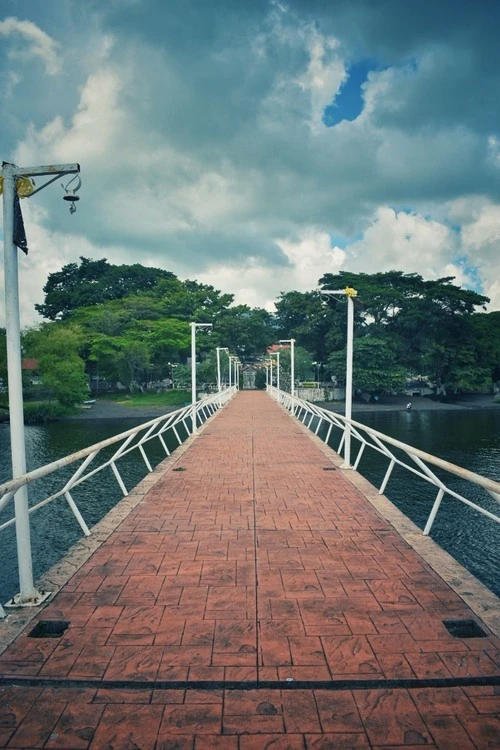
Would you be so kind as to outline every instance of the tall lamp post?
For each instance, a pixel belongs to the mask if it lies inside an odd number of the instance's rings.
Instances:
[[[290,343],[291,347],[291,385],[290,392],[292,397],[296,396],[295,395],[295,358],[294,351],[295,339],[291,338],[287,340],[280,340],[279,343],[281,344],[286,343]]]
[[[2,168],[4,259],[6,331],[12,473],[14,479],[26,474],[26,460],[23,404],[20,329],[18,267],[18,251],[19,239],[16,235],[22,222],[21,214],[15,208],[16,198],[32,196],[56,180],[68,174],[78,175],[80,168],[78,163],[23,168],[4,162]],[[8,602],[7,606],[38,606],[49,596],[49,592],[40,592],[34,587],[27,486],[17,489],[14,497],[18,564],[20,591]],[[65,188],[66,194],[65,199],[73,202],[69,210],[73,213],[75,209],[74,203],[79,197]],[[50,178],[42,185],[34,190],[32,177],[43,176]]]
[[[212,329],[212,324],[208,323],[204,323],[190,322],[191,332],[191,372],[192,394],[192,435],[197,431],[196,408],[196,400],[197,402],[196,393],[196,329],[199,328]]]
[[[178,367],[178,364],[169,362],[170,363],[168,363],[171,369],[171,375],[172,385],[172,389],[176,388],[175,387],[174,372],[176,367]]]
[[[224,351],[228,352],[229,351],[227,347],[216,347],[217,369],[217,382],[218,392],[220,393],[222,388],[221,377],[220,351]]]
[[[342,290],[318,290],[320,295],[331,296],[345,295],[347,300],[347,337],[346,360],[345,414],[347,420],[344,435],[344,461],[342,468],[351,468],[350,450],[351,448],[351,428],[350,421],[352,417],[352,402],[353,360],[353,339],[354,317],[354,304],[353,300],[357,295],[357,291],[349,286]]]
[[[234,383],[236,389],[237,387],[237,372],[236,372],[238,357],[234,355],[229,355],[229,386],[232,387],[233,381],[232,377],[234,374]]]
[[[281,352],[278,351],[274,352],[270,352],[269,355],[270,358],[275,355],[276,357],[276,384],[277,390],[280,390],[280,353]],[[271,380],[271,384],[272,386],[272,382]]]

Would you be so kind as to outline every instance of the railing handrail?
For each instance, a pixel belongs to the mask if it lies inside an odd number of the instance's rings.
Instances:
[[[393,446],[418,457],[425,461],[475,483],[492,492],[500,493],[500,482],[495,481],[481,475],[440,458],[390,436],[380,432],[369,426],[351,419],[347,419],[344,415],[323,408],[294,396],[293,398],[295,402],[311,407],[321,413],[325,418],[332,417],[338,419],[345,424],[349,424],[379,438]],[[291,395],[281,391],[284,395],[291,399]],[[273,385],[273,391],[277,390]]]
[[[307,426],[311,425],[314,416],[331,424],[326,440],[327,443],[333,425],[344,431],[338,450],[339,454],[345,439],[347,429],[351,436],[361,442],[361,446],[353,467],[357,468],[364,449],[367,446],[384,455],[390,462],[378,494],[383,493],[395,465],[401,466],[438,488],[438,495],[434,503],[423,533],[427,535],[430,531],[444,494],[448,494],[494,521],[500,523],[500,517],[464,497],[454,490],[446,486],[430,469],[426,464],[442,469],[460,478],[468,481],[485,489],[496,501],[500,503],[500,483],[421,450],[378,431],[369,426],[323,408],[278,389],[273,386],[268,386],[269,394],[293,413],[298,409],[312,415]],[[387,448],[386,444],[401,450],[416,463],[418,468],[410,466],[398,458]],[[372,438],[376,444],[372,443],[363,436],[360,431]],[[316,435],[319,430],[320,423],[317,424]]]
[[[108,447],[140,432],[147,428],[168,420],[175,416],[179,417],[170,427],[182,420],[182,415],[190,416],[192,409],[192,403],[188,405],[162,415],[123,432],[56,460],[14,479],[8,481],[0,485],[0,501],[5,494],[16,492],[20,487],[50,474],[57,470],[88,456],[94,452],[99,452],[103,449]],[[204,397],[196,403],[198,411],[202,405],[217,400],[219,393]],[[150,438],[158,436],[154,435]]]
[[[182,424],[187,437],[196,433],[198,422],[202,423],[211,416],[235,394],[236,386],[202,397],[200,400],[137,425],[125,431],[68,455],[0,485],[0,512],[14,499],[19,489],[84,459],[69,478],[65,478],[57,491],[32,504],[28,509],[28,514],[32,514],[41,508],[62,497],[66,500],[84,535],[88,537],[91,533],[71,493],[73,489],[105,469],[110,467],[123,495],[129,494],[116,463],[134,450],[139,450],[148,472],[154,471],[144,447],[150,441],[155,439],[159,440],[167,456],[172,454],[163,437],[167,430],[172,430],[179,445],[184,442],[175,426]],[[27,596],[22,590],[5,606],[14,606],[39,603],[48,595],[37,591]],[[117,449],[98,466],[88,471],[88,467],[101,451],[114,445],[118,445]],[[23,547],[18,545],[18,560],[31,566],[31,548],[29,543]],[[0,524],[0,532],[16,523],[17,519],[17,507],[16,515]],[[0,605],[0,618],[5,618],[5,611]]]

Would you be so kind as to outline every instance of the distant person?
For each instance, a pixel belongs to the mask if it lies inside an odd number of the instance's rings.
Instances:
[[[412,403],[410,402],[408,402],[406,406],[406,410],[408,411],[412,409]]]

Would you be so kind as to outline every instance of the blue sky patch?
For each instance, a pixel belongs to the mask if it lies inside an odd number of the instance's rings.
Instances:
[[[327,127],[331,127],[339,123],[344,120],[353,121],[359,116],[363,109],[364,103],[362,96],[362,86],[367,79],[368,75],[371,70],[376,70],[379,66],[372,60],[366,59],[352,65],[348,68],[348,77],[335,98],[332,103],[325,108],[323,116],[323,122]]]

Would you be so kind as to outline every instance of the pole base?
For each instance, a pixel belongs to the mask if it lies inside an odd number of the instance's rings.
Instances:
[[[340,467],[341,469],[348,470],[352,470],[353,468],[350,464],[344,463],[342,463]]]
[[[33,596],[28,600],[23,600],[20,593],[11,598],[4,606],[4,607],[9,609],[27,607],[34,607],[39,606],[49,598],[52,592],[48,591],[39,591],[35,590]]]

